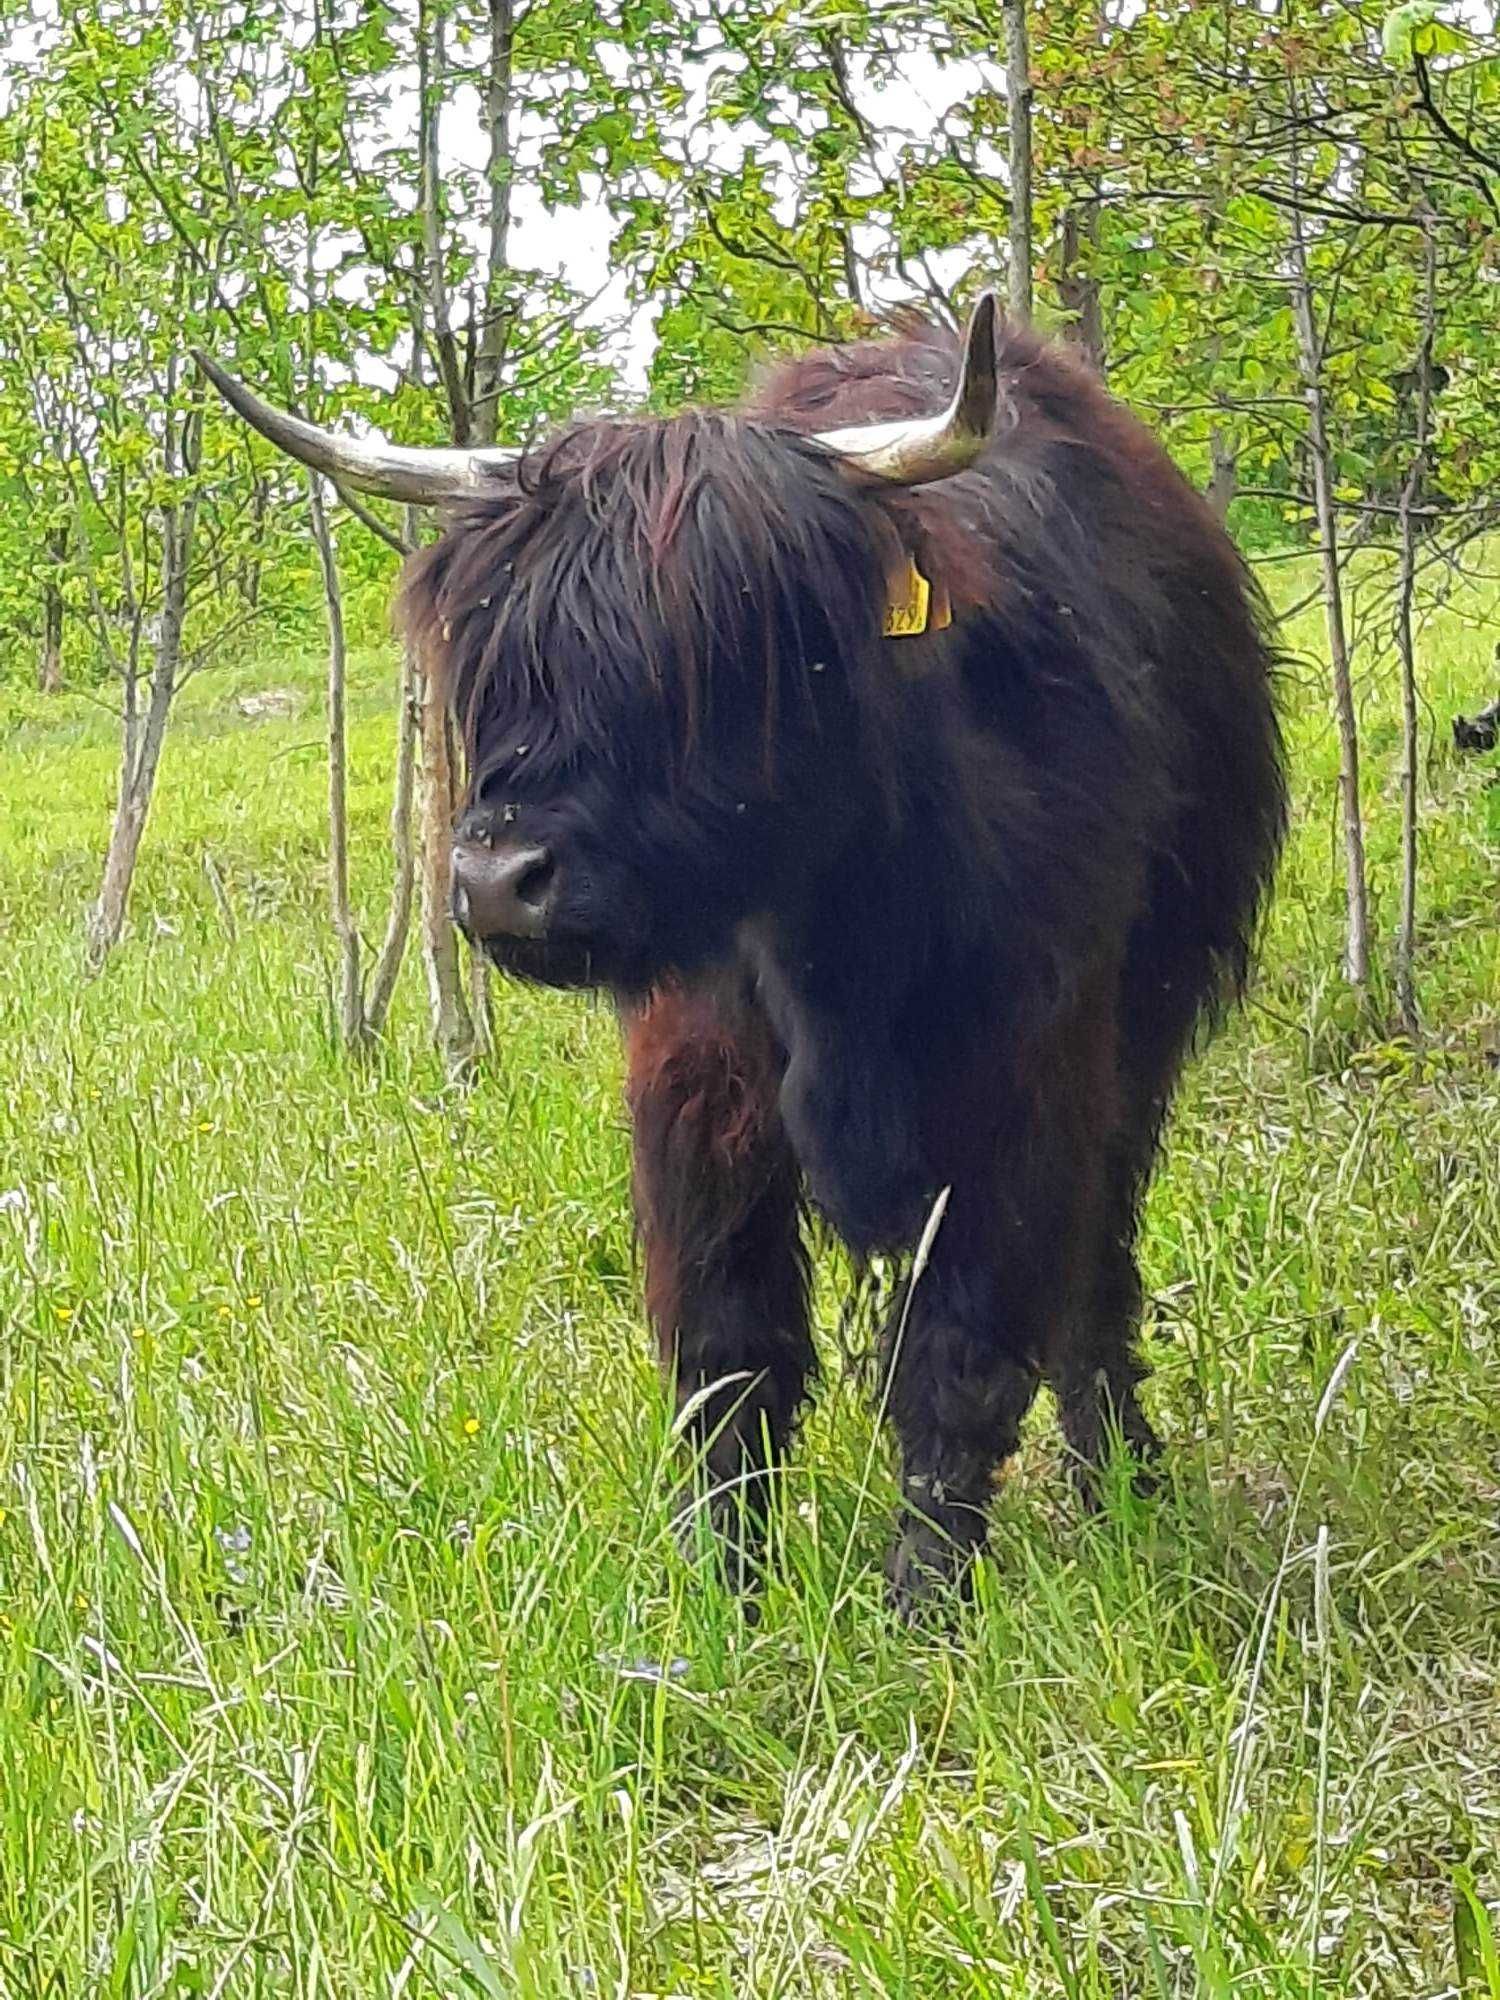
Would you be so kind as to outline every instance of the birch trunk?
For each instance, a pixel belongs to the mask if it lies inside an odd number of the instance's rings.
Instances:
[[[489,202],[482,314],[477,343],[473,405],[470,415],[475,441],[486,446],[496,443],[500,401],[509,343],[509,319],[506,302],[509,274],[508,256],[514,169],[512,136],[515,0],[489,0],[490,50],[484,116],[488,140],[487,175]]]
[[[457,933],[451,919],[452,818],[454,806],[454,779],[449,747],[445,692],[430,663],[423,664],[421,722],[421,924],[435,1036],[447,1067],[457,1075],[471,1066],[475,1055],[475,1034],[461,973]]]
[[[375,1037],[383,1033],[410,930],[415,884],[415,848],[413,834],[413,807],[416,749],[420,725],[421,677],[414,646],[409,641],[403,648],[399,698],[394,785],[391,818],[393,881],[385,934],[370,977],[365,1008],[369,1033]]]
[[[1345,858],[1346,922],[1344,968],[1346,980],[1361,996],[1367,991],[1369,972],[1369,901],[1361,802],[1359,738],[1340,574],[1338,527],[1323,381],[1323,353],[1315,316],[1304,223],[1300,208],[1293,208],[1290,254],[1292,300],[1302,381],[1308,416],[1308,442],[1321,554],[1322,591],[1331,667],[1335,718],[1340,748],[1340,796]]]
[[[470,443],[470,405],[452,321],[452,310],[442,236],[440,134],[440,115],[446,83],[446,46],[441,5],[432,0],[420,0],[417,41],[419,104],[419,203],[423,235],[426,302],[430,318],[433,350],[448,407],[454,443],[461,446]]]
[[[139,714],[134,684],[127,685],[122,711],[122,751],[116,808],[98,897],[87,915],[85,930],[86,955],[92,971],[100,971],[123,933],[140,846],[154,790],[180,670],[187,585],[198,506],[197,495],[161,509],[162,606],[155,637],[148,695],[144,715]]]
[[[43,611],[43,627],[37,677],[38,691],[45,695],[55,694],[62,686],[63,601],[60,591],[54,583],[46,582],[42,588]]]
[[[1009,223],[1009,314],[1013,321],[1023,325],[1031,320],[1033,307],[1032,266],[1032,206],[1031,92],[1026,0],[1003,0],[1007,99],[1010,212]]]
[[[329,838],[328,877],[330,915],[339,953],[338,1017],[341,1041],[347,1049],[362,1048],[369,1033],[365,1017],[359,934],[350,903],[347,786],[347,644],[337,563],[318,474],[309,475],[311,526],[323,583],[329,642],[326,701]]]
[[[1417,362],[1416,426],[1412,455],[1401,493],[1399,515],[1400,560],[1397,617],[1397,637],[1400,666],[1403,754],[1401,772],[1401,899],[1394,959],[1394,990],[1403,1028],[1411,1039],[1418,1040],[1421,1030],[1415,987],[1415,940],[1417,915],[1419,726],[1413,616],[1416,569],[1416,535],[1413,510],[1419,501],[1425,477],[1431,412],[1432,368],[1435,328],[1436,250],[1431,215],[1424,216],[1424,275],[1421,338]]]
[[[1100,283],[1093,264],[1098,242],[1099,207],[1096,201],[1070,204],[1063,217],[1060,268],[1057,285],[1061,305],[1070,314],[1067,335],[1085,356],[1102,381],[1107,373]]]
[[[1216,426],[1210,431],[1210,482],[1205,495],[1210,507],[1221,524],[1225,524],[1237,489],[1237,458],[1223,430]]]

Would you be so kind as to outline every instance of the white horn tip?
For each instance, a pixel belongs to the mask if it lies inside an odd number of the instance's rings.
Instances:
[[[960,385],[954,412],[956,426],[969,435],[987,439],[994,427],[999,395],[996,356],[998,313],[997,294],[988,288],[978,298],[966,329],[960,369]]]

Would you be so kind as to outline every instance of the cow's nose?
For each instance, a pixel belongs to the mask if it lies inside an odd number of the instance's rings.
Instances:
[[[452,863],[452,905],[455,922],[476,941],[497,937],[541,938],[546,934],[555,893],[556,868],[549,850],[542,846],[498,847],[459,841],[454,844]]]

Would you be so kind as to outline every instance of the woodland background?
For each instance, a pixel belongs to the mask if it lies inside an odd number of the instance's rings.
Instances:
[[[1500,692],[1500,52],[1494,6],[1321,0],[689,4],[0,1],[0,1996],[31,2000],[666,1995],[1148,2000],[1500,1999],[1500,1177],[1500,796],[1492,754],[1453,740]],[[879,1564],[895,1491],[838,1253],[822,1245],[816,1298],[826,1381],[787,1479],[784,1548],[757,1621],[679,1556],[670,1532],[673,1444],[639,1315],[615,1031],[606,1009],[478,979],[445,921],[452,746],[388,620],[399,554],[428,524],[316,490],[226,416],[186,358],[202,345],[277,400],[408,441],[527,441],[571,413],[730,397],[771,350],[857,331],[902,302],[958,319],[986,283],[1084,350],[1219,508],[1282,613],[1294,825],[1249,1004],[1190,1075],[1145,1220],[1153,1417],[1170,1442],[1166,1491],[1078,1521],[1045,1412],[997,1502],[992,1561],[950,1641],[899,1632],[884,1613]]]
[[[11,685],[92,688],[120,709],[124,742],[114,836],[88,929],[96,963],[118,938],[172,703],[181,684],[257,629],[308,616],[315,548],[337,648],[346,594],[367,622],[417,524],[341,508],[331,526],[321,497],[216,412],[186,354],[198,344],[318,419],[377,419],[407,441],[527,442],[574,410],[730,397],[768,348],[853,332],[898,301],[949,317],[1006,266],[1012,306],[1078,343],[1117,392],[1149,419],[1263,563],[1319,551],[1330,698],[1340,734],[1348,980],[1364,993],[1373,963],[1358,776],[1357,655],[1395,646],[1403,658],[1407,822],[1393,1001],[1408,1031],[1417,1029],[1414,969],[1419,674],[1413,621],[1450,592],[1496,515],[1500,322],[1500,85],[1491,8],[1239,3],[941,6],[585,5],[573,0],[292,5],[9,6],[0,165],[0,672]],[[437,910],[446,750],[426,742],[424,815],[440,1039],[460,1063],[472,1046]],[[332,842],[349,1037],[383,1021],[405,899],[403,848],[389,944],[363,997],[336,795]],[[1341,565],[1361,542],[1399,548],[1388,591],[1354,604]],[[335,793],[343,758],[337,686],[330,693]],[[420,706],[419,664],[410,662],[403,706]],[[398,793],[418,735],[397,745]]]

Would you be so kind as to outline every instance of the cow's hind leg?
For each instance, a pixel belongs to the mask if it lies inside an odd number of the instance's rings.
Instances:
[[[1143,1298],[1137,1260],[1139,1211],[1155,1160],[1159,1132],[1198,1017],[1216,977],[1211,953],[1191,945],[1172,947],[1147,921],[1134,942],[1120,981],[1114,1040],[1097,1044],[1093,1089],[1102,1089],[1104,1061],[1114,1069],[1114,1124],[1104,1148],[1089,1282],[1048,1366],[1080,1495],[1088,1505],[1098,1498],[1098,1471],[1116,1440],[1124,1442],[1142,1464],[1135,1485],[1143,1491],[1152,1483],[1146,1466],[1160,1451],[1159,1441],[1140,1406],[1137,1387],[1147,1372],[1137,1353]]]
[[[1135,1480],[1137,1491],[1148,1491],[1152,1480],[1146,1468],[1159,1452],[1159,1442],[1139,1403],[1138,1388],[1147,1371],[1136,1350],[1143,1299],[1136,1255],[1137,1213],[1146,1170],[1136,1168],[1122,1145],[1113,1150],[1104,1181],[1091,1283],[1066,1326],[1049,1368],[1076,1485],[1086,1506],[1096,1504],[1099,1471],[1115,1442],[1123,1442],[1141,1463]]]
[[[645,1265],[647,1304],[657,1330],[662,1362],[695,1447],[694,1501],[703,1503],[720,1536],[728,1574],[739,1585],[763,1538],[770,1475],[786,1445],[814,1363],[807,1308],[807,1266],[799,1226],[799,1173],[776,1108],[781,1062],[769,1029],[750,1002],[672,988],[626,1020],[629,1097],[634,1131],[634,1196]],[[699,1511],[695,1504],[683,1518],[690,1531]]]

